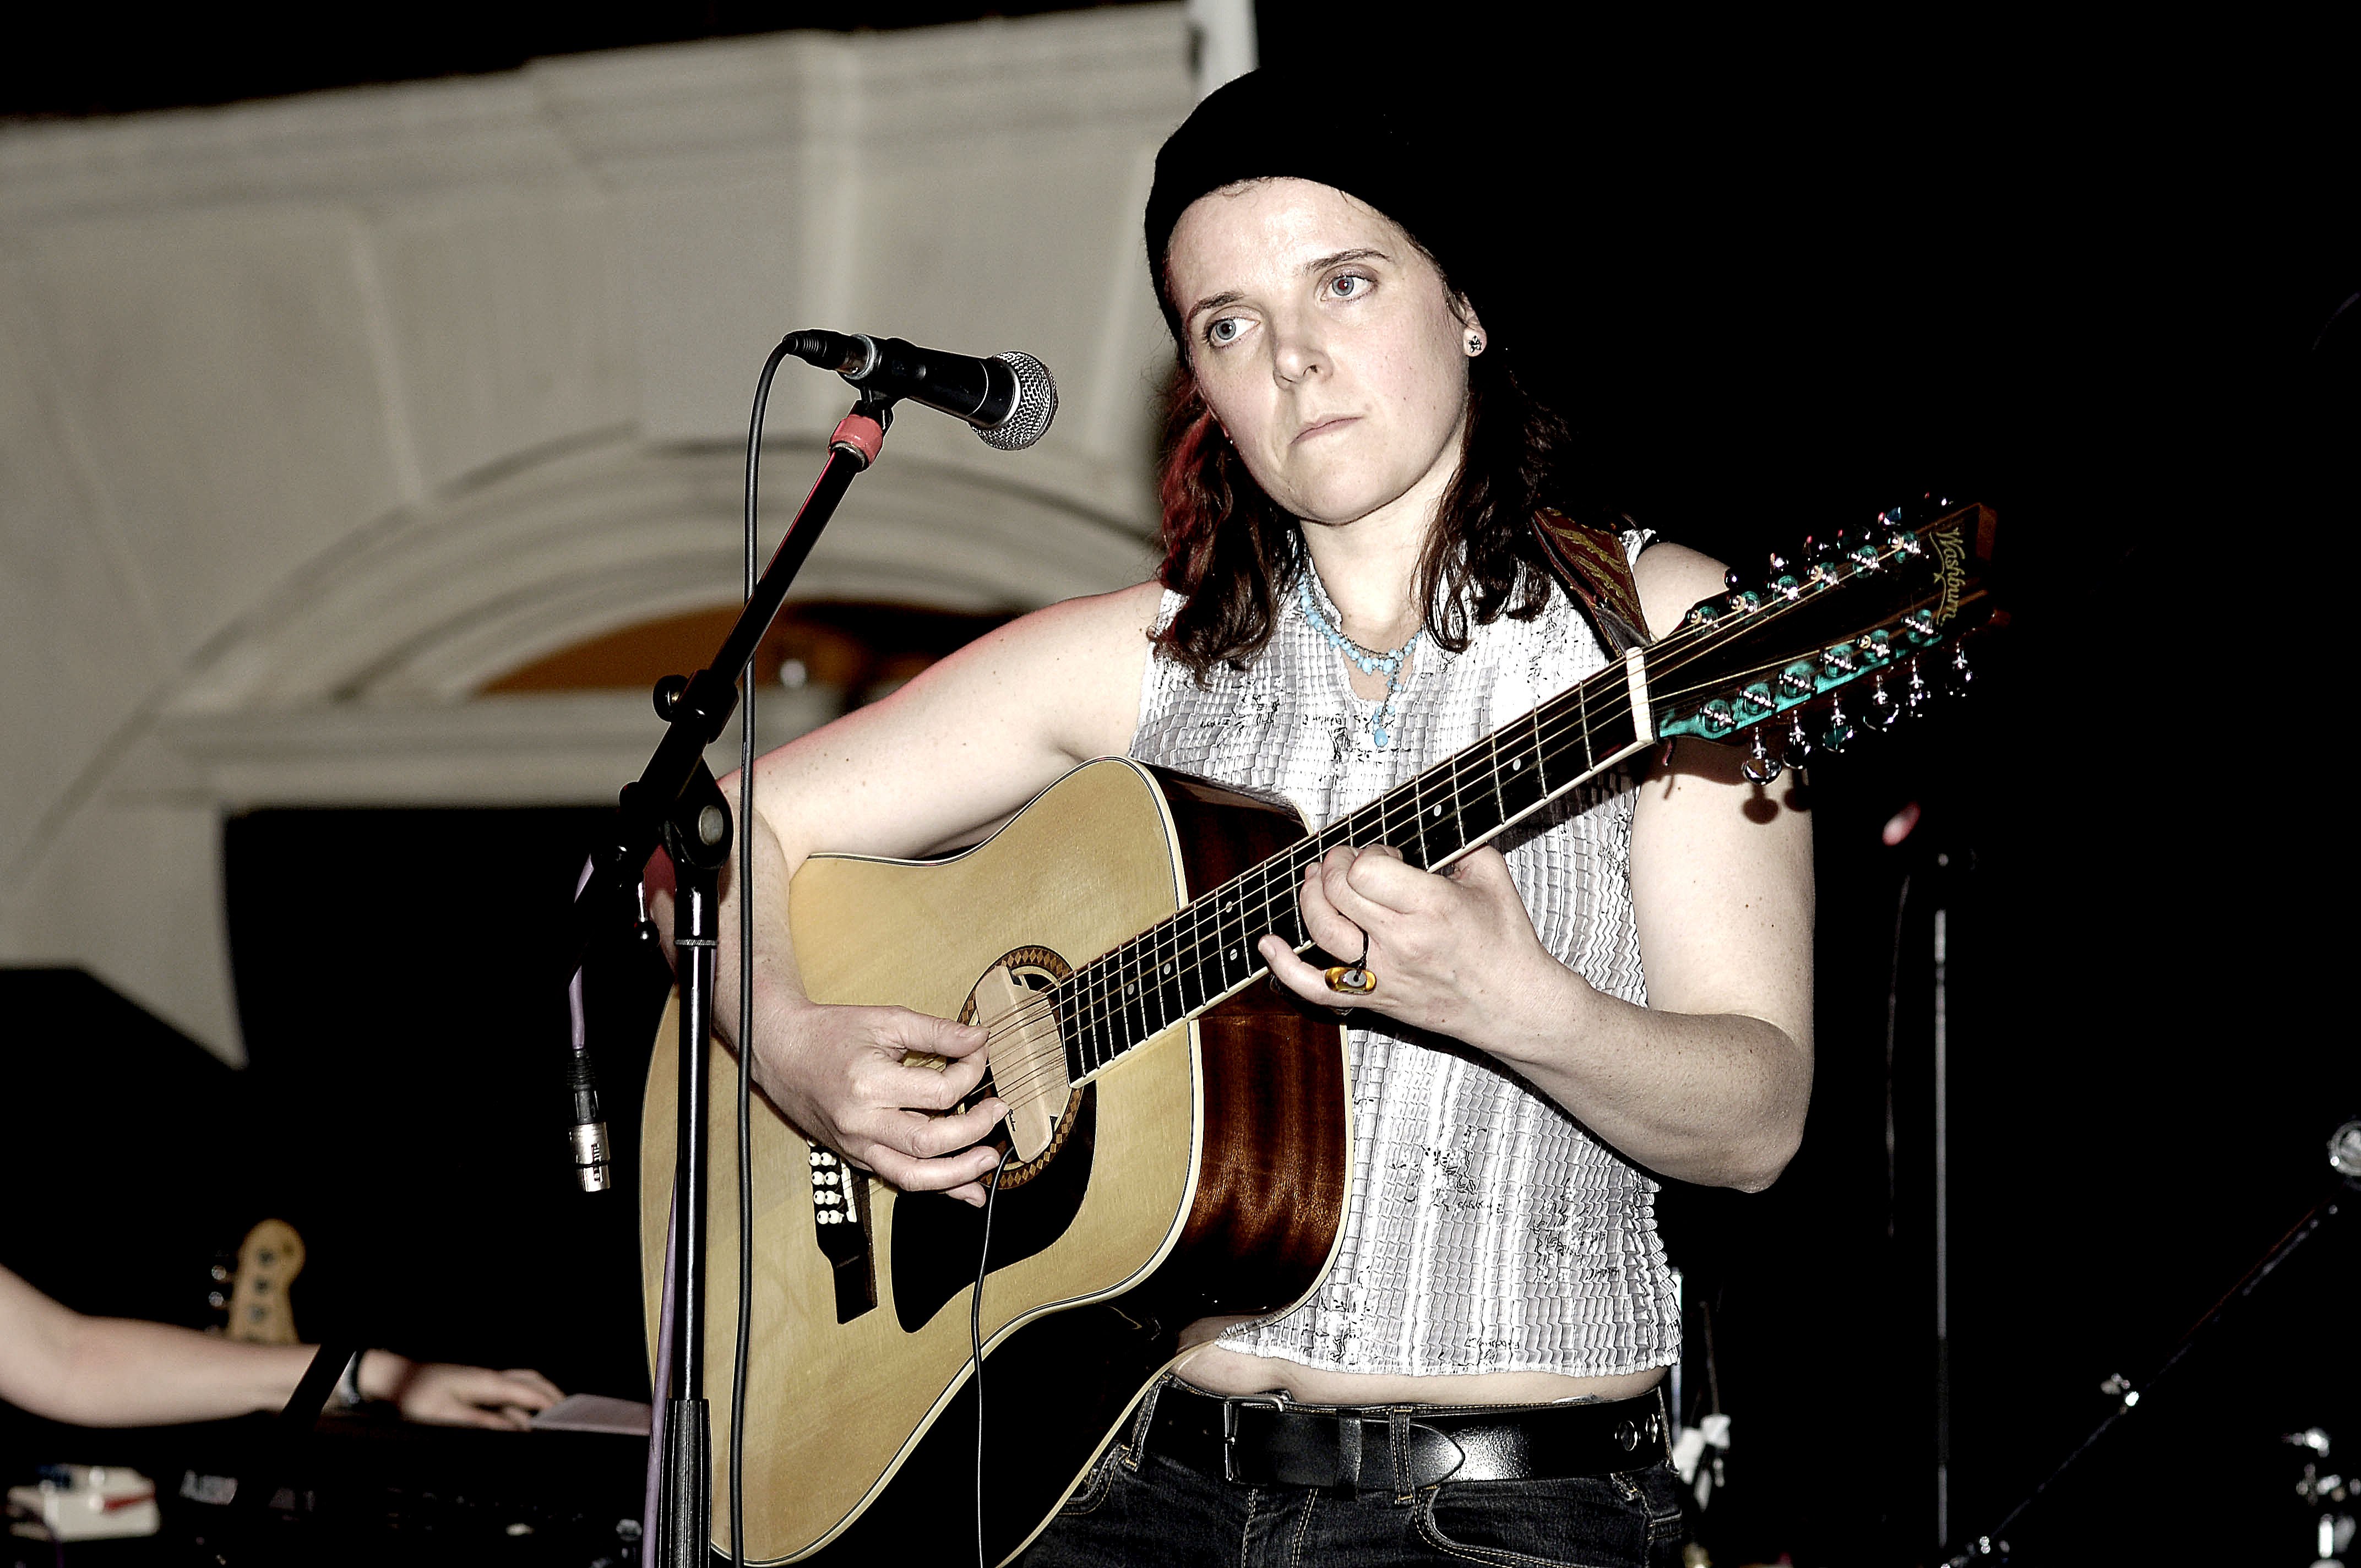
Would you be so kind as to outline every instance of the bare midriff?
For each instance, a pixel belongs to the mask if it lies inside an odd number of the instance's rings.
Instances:
[[[1663,1366],[1619,1376],[1587,1377],[1541,1372],[1404,1375],[1341,1372],[1236,1352],[1210,1342],[1236,1318],[1213,1318],[1192,1323],[1180,1336],[1184,1350],[1173,1370],[1199,1390],[1227,1396],[1246,1396],[1282,1391],[1294,1402],[1317,1405],[1463,1404],[1522,1405],[1586,1398],[1614,1401],[1645,1393],[1665,1376]]]

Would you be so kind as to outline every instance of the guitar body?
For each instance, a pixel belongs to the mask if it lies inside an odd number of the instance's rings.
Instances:
[[[1315,1288],[1333,1256],[1347,1201],[1350,1125],[1344,1026],[1257,982],[1113,1060],[1070,1093],[1060,1069],[1051,1103],[1035,1108],[1049,1144],[1031,1158],[1022,1117],[1011,1113],[1018,1149],[996,1201],[981,1319],[985,1345],[984,1529],[987,1559],[1004,1562],[1038,1533],[1199,1317],[1284,1311]],[[982,1212],[936,1194],[902,1194],[861,1172],[845,1172],[846,1221],[818,1222],[811,1145],[757,1094],[752,1140],[755,1279],[745,1421],[746,1555],[749,1563],[961,1560],[972,1551],[975,1437],[969,1314],[983,1238]],[[939,863],[814,856],[794,880],[788,916],[807,992],[816,999],[991,1020],[1009,1006],[1011,975],[1038,987],[1120,944],[1304,834],[1291,810],[1123,759],[1103,759],[1071,773],[983,843]],[[715,1547],[728,1551],[727,1420],[737,1290],[734,1060],[713,1044],[707,1395],[715,1404]],[[642,1222],[651,1346],[656,1333],[675,1144],[677,1022],[668,1014],[651,1069],[643,1126]]]

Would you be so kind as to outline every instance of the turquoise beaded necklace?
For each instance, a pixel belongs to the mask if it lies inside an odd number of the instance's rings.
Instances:
[[[1422,623],[1400,648],[1389,652],[1374,652],[1347,638],[1319,600],[1323,597],[1314,587],[1312,570],[1307,562],[1299,581],[1299,597],[1305,620],[1364,674],[1384,674],[1388,692],[1370,720],[1373,744],[1381,750],[1389,745],[1395,707],[1400,692],[1401,668],[1425,630]]]

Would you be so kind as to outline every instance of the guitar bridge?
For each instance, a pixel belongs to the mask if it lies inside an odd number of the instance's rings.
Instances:
[[[867,1177],[829,1150],[812,1145],[809,1157],[816,1238],[822,1253],[829,1260],[834,1284],[838,1322],[847,1322],[877,1306],[873,1250],[871,1243]]]

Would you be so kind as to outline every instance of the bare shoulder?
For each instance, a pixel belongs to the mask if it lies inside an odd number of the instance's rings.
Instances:
[[[1064,600],[1022,617],[1000,629],[994,636],[1024,640],[1047,651],[1106,653],[1117,651],[1133,652],[1135,643],[1143,648],[1160,608],[1163,591],[1159,584],[1150,580],[1110,592]]]
[[[1160,590],[1152,583],[1054,605],[1010,622],[932,665],[893,694],[785,745],[758,762],[759,799],[793,865],[812,850],[902,856],[972,839],[1083,760],[1126,751],[1137,725],[1138,701]]]
[[[1161,604],[1162,588],[1151,581],[1107,593],[1064,600],[1011,621],[945,663],[970,667],[949,672],[1005,687],[1011,682],[1055,707],[1053,741],[1074,761],[1126,751],[1136,725],[1139,690],[1150,648],[1149,636]]]
[[[1673,630],[1690,608],[1699,600],[1719,595],[1725,588],[1725,564],[1698,551],[1675,543],[1656,543],[1643,550],[1633,569],[1651,637],[1661,638]]]

